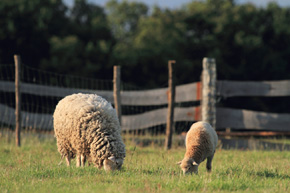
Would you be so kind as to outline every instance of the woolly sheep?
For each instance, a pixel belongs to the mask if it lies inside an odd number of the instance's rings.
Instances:
[[[84,94],[80,93],[70,95],[60,100],[56,107],[53,117],[54,119],[54,124],[55,138],[56,136],[58,150],[63,157],[65,157],[67,165],[70,166],[70,159],[76,157],[76,163],[77,167],[85,165],[86,160],[91,162],[98,168],[102,168],[103,165],[106,171],[116,170],[121,168],[126,153],[124,144],[121,137],[121,129],[117,115],[115,110],[110,103],[100,96],[93,94]]]
[[[207,159],[206,167],[208,172],[210,172],[212,167],[212,162],[217,144],[218,142],[218,137],[215,130],[212,128],[210,124],[205,122],[200,121],[195,123],[191,126],[191,127],[186,136],[185,142],[186,146],[186,152],[182,161],[181,161],[176,164],[179,164],[183,172],[183,174],[188,174],[193,172],[198,175],[198,167],[200,163]]]

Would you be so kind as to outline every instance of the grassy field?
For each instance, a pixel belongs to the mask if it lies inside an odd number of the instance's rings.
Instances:
[[[5,136],[0,137],[0,188],[1,192],[67,192],[71,193],[76,192],[159,192],[272,192],[290,192],[290,152],[284,151],[250,151],[228,150],[218,149],[213,160],[213,170],[211,174],[208,174],[205,169],[205,161],[199,166],[199,175],[195,175],[183,176],[181,170],[175,163],[183,158],[185,150],[183,147],[176,147],[169,151],[165,151],[162,147],[155,146],[143,147],[135,146],[133,142],[126,141],[127,155],[122,170],[112,173],[106,173],[91,166],[83,167],[85,168],[66,167],[64,159],[60,165],[61,159],[57,151],[55,139],[51,137],[45,138],[40,138],[33,136],[23,137],[22,144],[20,148],[15,147],[14,141],[8,141]]]

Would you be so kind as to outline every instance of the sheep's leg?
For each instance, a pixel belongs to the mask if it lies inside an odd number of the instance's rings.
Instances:
[[[81,166],[83,166],[84,168],[86,160],[86,156],[85,155],[81,155]]]
[[[213,157],[214,155],[207,157],[207,159],[206,168],[208,172],[211,172],[212,164]]]
[[[64,158],[66,159],[67,166],[70,166],[70,155],[68,155]]]
[[[76,159],[76,167],[80,167],[81,165],[81,155],[77,154]]]

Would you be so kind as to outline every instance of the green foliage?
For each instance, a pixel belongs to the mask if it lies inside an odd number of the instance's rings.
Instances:
[[[217,59],[218,79],[245,80],[272,80],[289,79],[290,43],[290,7],[279,7],[275,2],[269,3],[267,7],[256,7],[251,4],[236,4],[234,0],[217,0],[193,1],[178,9],[162,9],[157,6],[149,7],[143,3],[125,0],[121,1],[109,0],[104,8],[83,0],[75,0],[73,7],[67,7],[62,0],[1,0],[0,5],[0,63],[13,63],[13,54],[20,54],[24,62],[29,65],[46,70],[77,75],[111,79],[113,65],[122,65],[122,79],[128,83],[144,87],[154,87],[167,84],[167,61],[173,59],[177,61],[176,68],[178,84],[186,83],[200,80],[201,63],[202,57],[213,57]],[[138,78],[131,74],[140,74]]]
[[[66,30],[65,28],[59,29],[67,21],[65,17],[66,9],[61,0],[19,0],[11,1],[5,0],[0,2],[0,15],[1,19],[0,24],[0,63],[13,63],[13,54],[21,54],[23,61],[31,66],[38,66],[40,61],[45,58],[49,57],[49,45],[48,40],[50,36],[56,34],[60,35]]]
[[[46,60],[42,60],[41,67],[47,70],[54,71],[92,77],[99,75],[98,78],[106,78],[107,74],[102,71],[108,71],[106,63],[108,63],[110,54],[114,40],[109,29],[109,26],[103,8],[89,3],[85,0],[76,0],[73,7],[68,14],[68,18],[69,22],[66,24],[68,29],[65,35],[61,36],[54,36],[50,37],[50,55],[51,57]]]
[[[181,170],[175,163],[182,159],[185,151],[184,147],[177,147],[169,151],[165,151],[162,147],[154,146],[143,148],[134,146],[134,144],[127,140],[126,145],[127,155],[122,170],[112,173],[106,173],[103,169],[99,170],[90,165],[83,168],[76,168],[74,160],[71,167],[66,167],[64,161],[60,163],[61,159],[57,149],[55,140],[52,135],[44,138],[40,135],[36,136],[29,135],[22,138],[22,146],[19,148],[15,146],[14,142],[8,142],[3,134],[0,139],[0,175],[1,179],[0,184],[1,192],[100,192],[202,192],[230,192],[234,191],[241,192],[289,192],[290,169],[289,160],[289,153],[284,151],[250,151],[226,150],[218,149],[213,160],[213,170],[211,174],[206,173],[205,162],[200,165],[198,177],[195,175],[183,176]]]
[[[111,0],[106,4],[106,8],[108,12],[109,22],[112,31],[115,37],[118,41],[123,42],[129,39],[130,39],[130,37],[126,37],[135,33],[137,27],[140,19],[141,18],[147,15],[148,9],[148,8],[145,4],[137,2],[130,2],[125,0],[119,3],[118,2],[117,0]]]

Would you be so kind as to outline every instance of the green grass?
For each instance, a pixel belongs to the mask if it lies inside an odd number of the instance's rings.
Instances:
[[[83,168],[76,168],[74,165],[70,167],[66,167],[64,159],[60,165],[61,159],[57,149],[55,139],[51,137],[44,139],[40,139],[35,136],[29,135],[22,138],[22,145],[20,148],[16,147],[13,140],[9,142],[5,136],[0,137],[0,189],[2,193],[9,192],[67,192],[71,193],[76,192],[139,192],[246,192],[290,192],[290,152],[270,151],[249,151],[227,150],[218,149],[213,160],[213,170],[211,174],[208,174],[205,169],[205,161],[199,166],[199,175],[195,175],[183,176],[181,170],[175,163],[183,158],[185,150],[183,147],[176,147],[169,151],[165,151],[162,147],[152,145],[148,147],[143,147],[135,146],[127,140],[126,144],[127,154],[122,170],[112,173],[107,173],[92,166],[88,166]]]
[[[280,144],[285,145],[290,145],[290,140],[286,138],[277,139],[273,138],[275,139],[266,139],[262,141],[264,141],[272,143]]]

